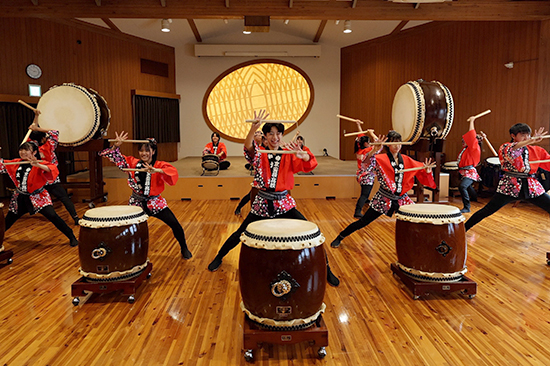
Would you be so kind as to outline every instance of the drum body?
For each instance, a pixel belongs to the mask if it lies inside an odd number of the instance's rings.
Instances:
[[[3,211],[4,204],[2,203],[0,203],[0,252],[3,252],[4,250],[3,243],[5,231],[5,219]]]
[[[458,282],[467,271],[466,265],[467,247],[464,225],[465,218],[455,206],[432,204],[417,204],[401,206],[396,215],[396,247],[398,260],[397,265],[404,273],[418,281],[433,282]]]
[[[485,160],[485,166],[483,169],[482,178],[482,182],[484,186],[489,188],[496,189],[498,185],[499,181],[501,177],[500,165],[500,161],[498,157],[490,157]]]
[[[325,309],[323,301],[326,285],[326,260],[323,244],[325,239],[315,224],[304,220],[282,219],[271,219],[252,222],[241,236],[242,243],[239,264],[239,276],[242,299],[241,307],[251,320],[265,328],[277,330],[297,330],[310,327]]]
[[[203,169],[208,170],[218,170],[219,168],[219,156],[214,154],[206,154],[202,156],[202,165]]]
[[[449,189],[452,190],[458,190],[458,188],[460,184],[461,177],[459,172],[458,161],[449,161],[451,162],[447,162],[441,167],[442,171],[449,174]]]
[[[426,82],[422,80],[410,81],[400,87],[396,93],[392,107],[392,126],[395,131],[401,134],[403,141],[415,142],[422,137],[445,139],[449,132],[452,126],[454,115],[454,105],[452,96],[448,88],[438,81]]]
[[[59,144],[63,146],[76,146],[81,145],[92,139],[101,138],[106,135],[110,122],[110,111],[104,98],[99,95],[95,90],[87,88],[71,83],[66,83],[62,85],[51,87],[40,99],[37,107],[41,112],[39,119],[40,127],[50,130],[55,130],[59,131]]]
[[[117,281],[137,277],[145,268],[148,261],[148,246],[149,240],[147,220],[148,217],[140,207],[134,206],[106,206],[88,210],[80,221],[79,256],[81,265],[80,272],[87,279],[93,281]]]

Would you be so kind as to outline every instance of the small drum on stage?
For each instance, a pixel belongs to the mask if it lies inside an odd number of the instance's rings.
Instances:
[[[110,122],[110,111],[104,98],[98,94],[95,90],[70,83],[66,83],[59,86],[54,86],[44,93],[40,99],[37,108],[41,113],[39,120],[40,127],[50,130],[55,130],[59,131],[59,144],[63,146],[76,146],[81,145],[92,139],[99,139],[106,135]]]
[[[396,214],[396,248],[398,260],[396,264],[405,274],[418,281],[433,282],[451,282],[460,281],[467,270],[466,266],[467,246],[464,225],[465,218],[457,207],[438,204],[416,204],[401,206]]]
[[[500,167],[500,159],[497,157],[490,157],[485,160],[485,166],[482,173],[482,182],[485,187],[492,188],[496,188],[500,179],[501,174]]]
[[[460,184],[461,177],[459,172],[458,161],[451,161],[444,164],[443,164],[441,168],[443,172],[444,172],[449,174],[449,189],[452,190],[458,190],[458,188]]]
[[[147,221],[148,216],[139,206],[106,206],[88,210],[80,221],[79,256],[81,265],[80,272],[88,281],[101,282],[120,281],[139,276],[146,267],[148,262],[148,251],[149,237]]]
[[[323,244],[325,239],[316,224],[304,220],[288,219],[272,219],[252,222],[241,236],[242,242],[239,265],[239,276],[242,299],[241,308],[253,322],[264,328],[275,330],[297,330],[307,328],[313,325],[325,308],[323,301],[326,286],[327,266]]]
[[[203,169],[208,170],[218,170],[219,166],[219,156],[214,154],[206,154],[202,156],[202,165]]]
[[[448,88],[438,81],[426,82],[422,80],[410,81],[400,87],[395,95],[392,108],[392,126],[395,131],[401,134],[403,141],[416,142],[419,138],[423,137],[445,139],[449,132],[452,126],[454,115],[454,105],[452,96]]]

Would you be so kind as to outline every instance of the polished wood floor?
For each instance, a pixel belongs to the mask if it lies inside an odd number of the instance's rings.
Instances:
[[[233,215],[236,201],[211,200],[168,203],[182,224],[194,256],[189,262],[180,258],[177,244],[168,228],[157,219],[150,218],[150,259],[154,266],[151,277],[138,290],[135,303],[129,304],[121,293],[95,294],[83,299],[79,306],[72,306],[71,284],[79,278],[78,250],[69,246],[64,236],[42,217],[24,217],[7,232],[4,245],[15,252],[12,265],[0,264],[0,365],[245,365],[242,348],[243,314],[239,308],[240,298],[237,269],[239,249],[230,252],[217,272],[211,273],[205,269],[226,237],[237,228],[242,219]],[[468,232],[468,276],[478,284],[477,297],[470,299],[459,294],[430,295],[414,301],[409,290],[391,273],[390,264],[396,260],[394,237],[395,219],[382,217],[368,227],[345,239],[341,247],[334,249],[326,245],[330,264],[342,282],[339,288],[327,287],[325,321],[330,332],[326,359],[317,360],[317,348],[304,344],[266,347],[255,354],[255,365],[550,365],[548,341],[550,330],[550,270],[546,263],[550,232],[548,215],[530,204],[522,203],[515,207],[509,205]],[[325,200],[298,199],[298,208],[311,221],[317,223],[329,242],[346,225],[352,222],[354,199]],[[63,208],[55,206],[63,218],[69,218]],[[88,206],[77,204],[80,215]],[[473,204],[476,211],[486,200]],[[122,201],[105,204],[126,204]]]

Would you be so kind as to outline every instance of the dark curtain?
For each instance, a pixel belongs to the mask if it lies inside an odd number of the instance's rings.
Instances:
[[[154,137],[158,143],[176,142],[180,142],[179,109],[179,99],[173,99],[138,95],[134,95],[134,125],[135,139],[144,139],[150,137]]]
[[[34,112],[19,103],[4,102],[0,102],[0,145],[2,149],[0,151],[0,156],[5,159],[13,159],[19,157],[19,146],[28,130],[28,126],[33,122],[34,116]],[[2,174],[0,181],[0,197],[6,197],[11,195],[5,188],[14,186],[7,174]],[[34,107],[37,105],[31,105]]]

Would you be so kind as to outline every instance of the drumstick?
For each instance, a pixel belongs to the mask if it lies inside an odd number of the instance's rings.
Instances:
[[[397,172],[395,173],[401,173],[413,171],[420,170],[428,168],[432,168],[435,167],[435,163],[433,163],[426,167],[425,166],[419,167],[409,168],[395,171]]]
[[[550,158],[549,160],[542,160],[530,161],[528,162],[532,164],[535,163],[545,163],[550,162]]]
[[[380,142],[376,141],[369,144],[372,145],[400,145],[398,144],[405,145],[412,145],[415,143],[411,141],[399,142],[401,141],[389,142]]]
[[[295,135],[294,136],[291,141],[291,142],[295,142],[296,139],[300,133],[300,131],[296,131]]]
[[[22,100],[18,100],[19,103],[25,106],[35,112],[36,112],[37,109],[31,106]]]
[[[358,119],[356,119],[348,117],[338,114],[337,113],[337,117],[343,119],[350,121],[355,122],[362,124],[364,123],[364,122]]]
[[[261,120],[258,122],[267,123],[296,123],[296,121],[290,120]],[[254,123],[259,121],[257,120],[252,120],[248,119],[244,121],[248,123]]]
[[[473,116],[475,117],[472,118],[476,119],[480,117],[484,116],[492,112],[491,111],[490,109]]]
[[[16,165],[29,164],[32,162],[30,161],[19,161],[15,162],[7,162],[2,164],[6,166],[9,165]],[[44,162],[43,160],[39,160],[36,162],[40,163]]]
[[[361,134],[369,133],[373,133],[374,130],[370,129],[369,130],[363,131],[354,132],[350,133],[346,133],[345,132],[344,137],[355,136]],[[374,136],[377,138],[375,135]],[[373,136],[372,134],[371,136]]]
[[[21,143],[22,144],[26,142],[27,142],[28,138],[29,140],[30,135],[32,132],[31,128],[30,130],[29,128],[24,138]]]
[[[139,169],[135,168],[122,168],[122,171],[129,172],[148,172],[148,169],[144,168]],[[159,173],[162,171],[157,171],[156,169],[151,173]]]
[[[148,143],[151,141],[147,140],[122,140],[122,142],[135,143]],[[119,140],[113,139],[108,139],[108,142],[116,142]]]
[[[490,142],[487,138],[486,136],[483,137],[486,142],[488,145],[490,149],[495,156],[498,156],[498,154]],[[480,131],[483,135],[486,135],[482,132],[484,131]]]
[[[291,150],[261,150],[260,148],[259,152],[262,153],[280,154],[295,154],[301,151]]]

